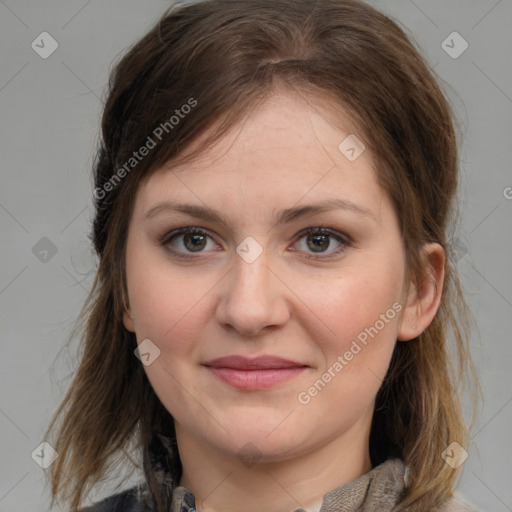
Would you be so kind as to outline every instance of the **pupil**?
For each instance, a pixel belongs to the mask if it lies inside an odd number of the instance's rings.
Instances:
[[[186,233],[184,242],[187,249],[188,249],[193,251],[202,249],[205,245],[205,236],[200,234],[187,234]],[[187,244],[188,241],[192,241],[192,245]]]
[[[321,250],[327,248],[329,244],[328,236],[326,235],[313,235],[311,239],[312,240],[314,240],[314,247],[309,247],[316,251],[319,247]]]

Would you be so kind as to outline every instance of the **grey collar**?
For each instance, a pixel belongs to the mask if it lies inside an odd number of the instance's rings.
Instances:
[[[330,491],[324,495],[320,512],[384,512],[391,511],[399,501],[405,487],[406,467],[400,459],[390,459],[376,467],[364,475],[355,480]],[[190,490],[182,486],[178,486],[173,491],[171,512],[196,512],[194,495]],[[302,508],[298,508],[293,512],[307,512]]]

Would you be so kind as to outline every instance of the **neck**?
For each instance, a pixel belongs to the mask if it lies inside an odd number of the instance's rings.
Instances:
[[[203,444],[188,432],[176,424],[176,431],[183,471],[180,485],[189,489],[194,493],[196,500],[196,507],[199,512],[233,512],[243,510],[249,512],[272,510],[276,512],[289,512],[301,507],[307,510],[317,510],[325,494],[331,490],[354,480],[371,470],[371,464],[369,454],[369,428],[362,430],[360,425],[356,424],[351,431],[308,452],[292,458],[283,458],[277,461],[266,462],[264,457],[254,465],[244,464],[235,454],[223,452],[212,446]]]

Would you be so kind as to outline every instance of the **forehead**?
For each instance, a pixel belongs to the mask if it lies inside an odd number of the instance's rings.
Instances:
[[[326,155],[331,154],[346,136],[358,133],[360,140],[364,137],[346,109],[332,99],[324,95],[307,94],[280,86],[273,90],[262,103],[257,105],[223,138],[206,151],[201,152],[195,160],[195,168],[206,167],[220,161],[231,161],[257,152],[261,157],[275,150],[281,150],[289,157],[288,150],[316,153],[322,146]],[[186,149],[185,153],[200,149],[208,138],[213,127],[200,136]],[[187,165],[182,166],[178,164],[174,170],[191,167]]]
[[[138,196],[138,209],[147,210],[154,201],[166,199],[171,195],[207,203],[223,201],[224,208],[243,196],[248,203],[259,200],[261,205],[292,203],[322,198],[329,194],[331,198],[342,195],[368,203],[378,202],[381,191],[377,184],[373,161],[369,152],[362,146],[364,137],[340,105],[321,97],[304,95],[282,90],[278,90],[251,112],[227,134],[193,160],[183,164],[171,162],[154,172],[140,190]],[[190,144],[186,151],[194,151],[204,145],[210,133],[206,132]],[[354,149],[351,154],[347,149]]]

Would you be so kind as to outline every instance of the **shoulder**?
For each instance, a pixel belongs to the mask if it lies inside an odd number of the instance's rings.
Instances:
[[[439,512],[479,512],[479,511],[464,501],[458,496],[454,496],[446,502]]]
[[[79,512],[154,512],[154,510],[149,504],[146,498],[146,484],[141,484],[108,497],[88,507],[80,509]]]

